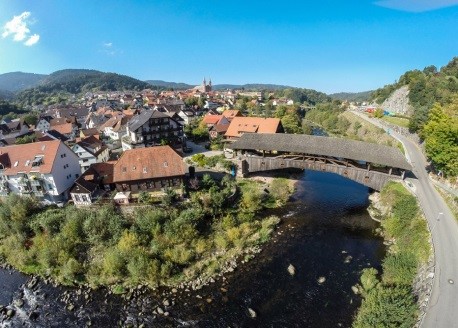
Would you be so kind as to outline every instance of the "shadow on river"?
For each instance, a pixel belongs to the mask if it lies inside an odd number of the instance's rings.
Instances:
[[[379,268],[385,252],[382,239],[376,236],[374,230],[379,226],[367,215],[368,197],[368,188],[334,174],[306,171],[303,177],[296,185],[297,189],[292,201],[285,207],[272,213],[282,217],[282,223],[272,239],[254,259],[238,267],[234,272],[217,278],[215,283],[196,291],[174,290],[162,290],[154,294],[143,289],[134,290],[131,300],[109,294],[104,288],[93,292],[52,286],[39,281],[32,289],[26,286],[29,278],[14,271],[0,270],[0,303],[16,312],[10,320],[3,319],[1,327],[114,327],[118,326],[171,327],[349,327],[360,302],[360,297],[352,292],[351,287],[359,282],[360,270],[370,266]],[[297,273],[293,277],[287,270],[288,264],[293,264]],[[249,316],[248,307],[256,312],[256,318]]]

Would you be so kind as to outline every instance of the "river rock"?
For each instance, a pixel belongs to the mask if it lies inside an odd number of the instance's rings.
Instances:
[[[75,307],[73,304],[70,304],[66,307],[68,311],[73,311]]]
[[[160,314],[164,314],[164,310],[160,307],[157,307],[157,313]]]
[[[170,305],[170,302],[166,299],[163,301],[163,305],[167,307],[168,306]]]
[[[29,283],[28,282],[27,286],[29,289],[33,289],[37,284],[38,282],[38,278],[34,277],[33,277]]]
[[[354,294],[358,294],[359,292],[359,288],[355,285],[356,286],[352,286],[351,288]]]
[[[353,257],[349,255],[349,256],[346,257],[344,261],[345,264],[346,262],[346,264],[351,262],[352,258]]]
[[[6,315],[8,318],[12,318],[15,314],[15,310],[13,309],[8,309],[6,313]]]
[[[172,291],[172,293],[177,293],[177,289],[175,288],[173,288]]]
[[[20,308],[24,305],[24,301],[21,299],[17,299],[13,301],[13,303],[16,307]]]
[[[255,318],[257,317],[257,313],[251,308],[248,308],[248,312],[251,318]]]
[[[164,316],[169,316],[169,312],[164,312]]]
[[[319,277],[317,281],[319,284],[323,284],[326,280],[327,279],[323,276]]]
[[[293,276],[295,275],[296,271],[295,267],[291,264],[290,263],[287,269],[288,273]]]

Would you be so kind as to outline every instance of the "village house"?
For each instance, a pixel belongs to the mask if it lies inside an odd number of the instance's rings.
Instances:
[[[14,139],[15,138],[23,136],[29,133],[29,126],[21,119],[15,119],[10,121],[0,124],[0,140]]]
[[[90,205],[107,192],[111,190],[114,162],[108,162],[104,163],[96,163],[91,165],[75,182],[73,186],[70,190],[70,195],[75,205]]]
[[[45,132],[49,130],[51,125],[50,124],[51,119],[52,121],[52,117],[50,116],[41,116],[43,117],[39,117],[38,121],[35,127],[35,130],[38,131]]]
[[[11,193],[22,195],[34,195],[39,198],[54,202],[65,200],[69,189],[73,184],[76,178],[81,174],[77,156],[61,140],[54,140],[9,146],[5,147],[0,150],[0,195],[5,196]]]
[[[186,172],[184,163],[181,156],[169,146],[158,146],[146,148],[128,150],[123,153],[114,166],[113,173],[113,182],[117,191],[129,191],[133,192],[160,190],[167,187],[174,188],[181,186]]]
[[[70,192],[72,198],[75,204],[80,205],[88,205],[94,202],[98,195],[102,194],[102,191],[115,190],[122,193],[122,200],[130,198],[131,193],[136,194],[142,191],[161,191],[167,188],[179,188],[183,183],[186,171],[186,167],[180,155],[169,146],[154,147],[128,150],[124,152],[120,158],[115,162],[100,163],[94,164],[77,180]]]
[[[96,163],[105,162],[109,160],[109,151],[108,147],[104,145],[102,141],[93,136],[90,136],[78,142],[72,146],[72,150],[79,158],[79,163],[81,168],[81,172],[85,172],[91,164]]]
[[[127,125],[127,134],[122,139],[122,148],[125,150],[136,148],[156,146],[166,143],[174,147],[178,147],[182,145],[183,141],[183,126],[176,120],[165,113],[160,112],[156,110],[145,110],[132,118]]]
[[[226,140],[235,140],[241,137],[245,133],[283,133],[284,131],[280,119],[276,118],[247,117],[234,117],[231,122],[224,136],[225,136]]]

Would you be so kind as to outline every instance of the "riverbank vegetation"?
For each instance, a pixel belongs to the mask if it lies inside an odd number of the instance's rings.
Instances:
[[[422,216],[416,198],[409,193],[400,183],[391,182],[382,189],[380,196],[380,200],[383,210],[380,214],[382,218],[381,223],[383,233],[385,240],[391,243],[387,255],[383,261],[381,276],[375,268],[363,269],[360,289],[363,297],[363,301],[353,324],[353,328],[380,327],[413,327],[418,318],[418,307],[415,294],[412,286],[420,268],[426,264],[430,256],[430,237],[426,221]]]
[[[262,217],[262,209],[273,203],[282,204],[286,196],[277,190],[284,182],[276,182],[270,186],[257,181],[245,180],[238,182],[227,176],[218,182],[207,176],[198,183],[186,201],[154,206],[146,205],[139,208],[131,214],[121,214],[112,204],[87,209],[70,206],[63,208],[41,207],[35,199],[12,194],[2,200],[0,207],[0,259],[12,265],[20,271],[51,277],[62,284],[71,285],[87,283],[93,286],[111,285],[117,290],[138,284],[145,284],[150,286],[173,285],[196,278],[208,277],[223,270],[225,262],[243,254],[248,249],[267,241],[279,221],[278,217]]]
[[[330,103],[317,105],[315,109],[312,109],[305,114],[304,125],[310,122],[319,126],[325,130],[329,134],[354,140],[362,141],[384,145],[398,147],[402,150],[402,145],[397,141],[386,133],[383,129],[377,127],[363,119],[352,113],[343,109],[338,103]]]

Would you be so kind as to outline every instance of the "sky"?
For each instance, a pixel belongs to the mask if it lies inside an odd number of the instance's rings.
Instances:
[[[458,0],[358,0],[282,1],[234,0],[230,1],[148,0],[39,0],[0,0],[0,74],[16,71],[46,74],[65,68],[86,68],[128,75],[143,80],[162,80],[199,85],[203,78],[212,79],[213,84],[272,83],[319,90],[325,92],[353,92],[371,90],[393,82],[407,70],[423,68],[430,65],[443,66],[458,54]]]

